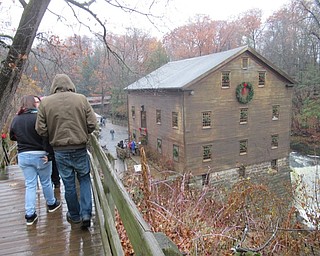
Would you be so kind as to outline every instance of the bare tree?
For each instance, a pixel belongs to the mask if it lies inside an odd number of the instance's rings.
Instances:
[[[1,63],[0,72],[0,128],[2,129],[9,114],[13,97],[17,88],[27,59],[36,35],[37,30],[51,0],[41,0],[43,1],[31,0],[27,4],[22,0],[20,1],[24,7],[24,9],[18,28],[8,52],[6,59]]]
[[[32,45],[36,37],[37,31],[50,2],[50,0],[31,0],[27,3],[23,0],[18,0],[24,9],[17,31],[10,46],[5,43],[5,39],[2,42],[1,38],[7,38],[3,35],[0,35],[0,46],[10,49],[6,58],[1,64],[0,69],[0,129],[3,128],[9,114],[13,97],[18,87],[21,76],[23,72],[31,50]],[[117,53],[112,51],[107,41],[107,36],[106,21],[100,18],[98,14],[93,11],[93,4],[107,5],[111,8],[117,8],[126,13],[134,13],[147,19],[152,24],[156,26],[152,19],[161,18],[153,15],[150,11],[155,9],[156,4],[153,0],[149,1],[149,6],[145,6],[140,8],[121,1],[104,1],[92,0],[88,1],[68,0],[64,0],[68,7],[69,6],[74,18],[83,26],[100,39],[105,44],[106,52],[111,55],[124,64],[120,57]],[[78,9],[90,16],[100,28],[100,32],[93,31],[90,25],[84,23],[78,15],[74,8]],[[55,14],[60,19],[64,19],[59,14]]]
[[[300,1],[300,2],[302,6],[308,13],[315,24],[315,26],[310,30],[310,34],[314,36],[320,41],[320,17],[319,13],[320,7],[320,1],[318,0],[313,0],[313,3],[309,1],[303,0]]]

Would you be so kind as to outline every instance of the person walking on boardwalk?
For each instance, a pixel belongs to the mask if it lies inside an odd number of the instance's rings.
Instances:
[[[61,202],[55,198],[51,181],[51,175],[52,165],[50,159],[51,155],[48,154],[48,142],[38,135],[35,129],[35,126],[37,114],[37,107],[39,103],[39,99],[33,95],[23,96],[20,109],[12,121],[9,134],[12,141],[17,141],[18,155],[18,164],[23,172],[25,179],[25,217],[27,225],[32,225],[38,218],[36,211],[36,194],[38,178],[39,177],[43,192],[48,208],[48,212],[53,212],[61,207]]]
[[[54,150],[58,170],[65,187],[65,197],[68,209],[67,216],[67,220],[71,223],[82,223],[82,227],[86,228],[91,226],[92,204],[92,196],[91,185],[89,156],[87,152],[87,145],[89,138],[89,134],[93,132],[97,126],[97,121],[96,116],[91,106],[84,95],[76,93],[75,86],[67,74],[57,74],[54,78],[50,90],[50,95],[44,98],[40,106],[36,123],[36,129],[39,135],[47,137]],[[80,200],[78,199],[75,176],[78,179],[80,187]]]

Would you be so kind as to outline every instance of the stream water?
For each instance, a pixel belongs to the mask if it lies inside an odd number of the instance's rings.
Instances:
[[[295,193],[295,205],[300,215],[301,219],[309,228],[314,229],[316,225],[319,225],[320,211],[320,183],[319,179],[320,163],[320,156],[309,156],[301,155],[296,152],[291,153],[289,158],[290,166],[293,171],[291,173],[291,179],[293,186],[296,186]]]

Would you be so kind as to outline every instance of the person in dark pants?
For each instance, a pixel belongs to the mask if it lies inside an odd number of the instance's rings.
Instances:
[[[52,172],[51,179],[55,189],[61,188],[60,187],[60,176],[58,170],[58,169],[54,155],[53,153],[52,164]]]
[[[97,119],[94,111],[84,95],[76,93],[75,86],[67,74],[57,74],[53,80],[50,90],[50,95],[44,98],[40,104],[36,124],[36,130],[38,134],[44,137],[48,137],[50,143],[53,148],[58,169],[65,188],[65,197],[68,209],[66,216],[67,220],[71,223],[81,223],[82,228],[87,228],[91,226],[92,204],[92,197],[89,156],[87,150],[87,146],[89,139],[89,134],[93,132],[97,126]],[[80,188],[79,199],[76,186],[76,178],[79,182]]]

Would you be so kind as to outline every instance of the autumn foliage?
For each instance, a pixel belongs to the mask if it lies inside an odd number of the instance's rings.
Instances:
[[[152,228],[154,232],[164,232],[179,248],[186,255],[318,255],[311,252],[320,252],[320,232],[316,230],[309,230],[296,220],[296,209],[286,201],[274,195],[265,185],[255,184],[246,179],[239,182],[228,191],[225,186],[205,186],[201,188],[194,186],[190,183],[192,176],[187,174],[178,176],[174,179],[150,179],[151,189],[150,201],[146,204],[144,194],[145,190],[141,173],[136,173],[130,165],[123,180],[127,190],[143,215]],[[126,238],[122,236],[122,241],[126,251],[126,255],[134,255],[132,248]],[[118,228],[123,235],[124,228],[118,220]]]

